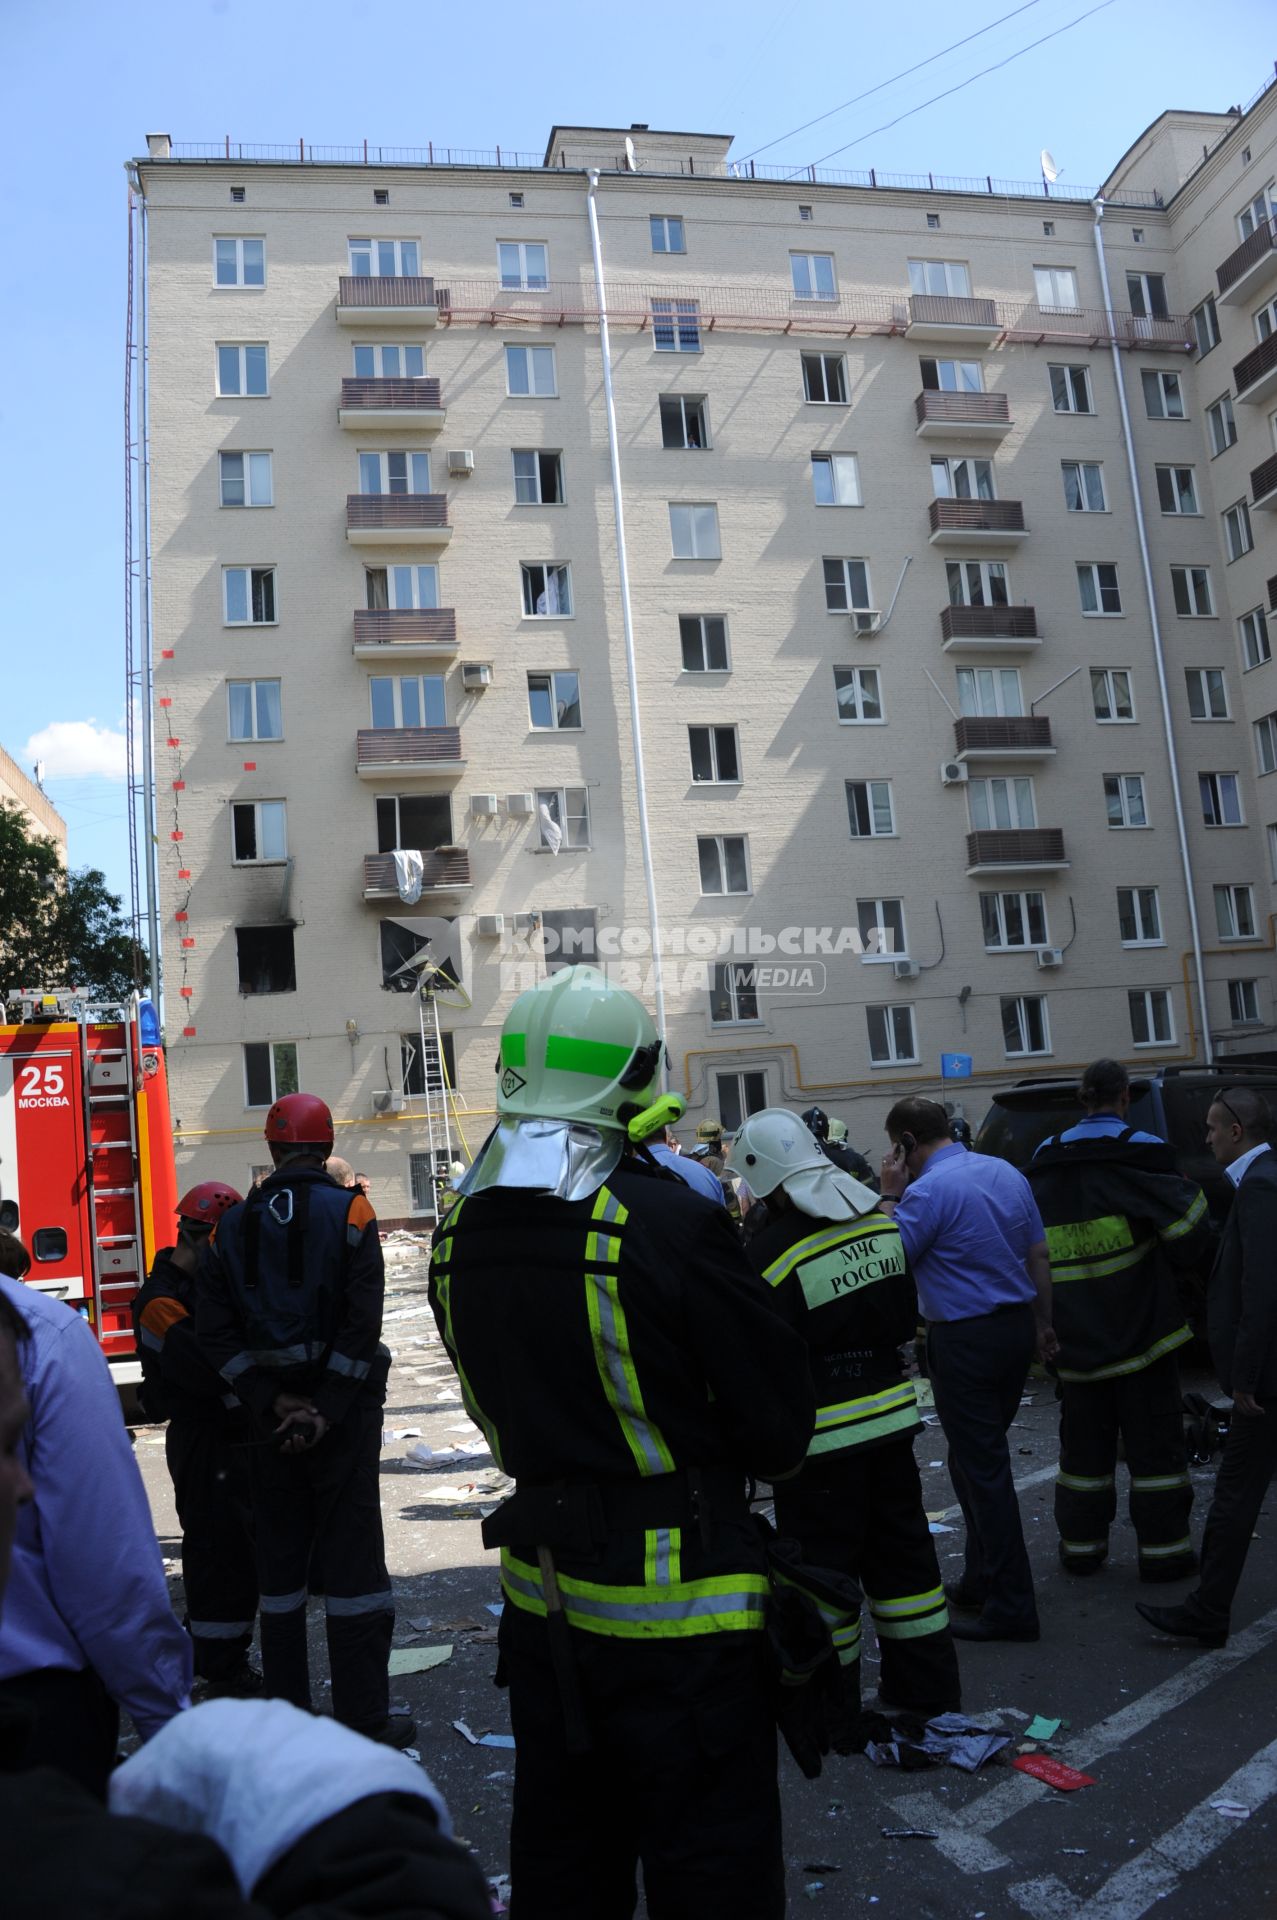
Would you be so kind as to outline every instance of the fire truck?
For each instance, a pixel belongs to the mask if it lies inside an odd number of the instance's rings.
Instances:
[[[92,1325],[118,1385],[130,1385],[141,1378],[130,1314],[131,1303],[159,1247],[173,1241],[177,1193],[165,1066],[156,1008],[136,995],[126,1004],[92,1004],[83,994],[24,990],[0,998],[0,1225],[20,1233],[33,1261],[26,1282],[64,1300]]]

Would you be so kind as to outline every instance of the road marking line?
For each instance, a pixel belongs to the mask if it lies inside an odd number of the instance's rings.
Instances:
[[[1139,1920],[1151,1907],[1177,1890],[1183,1876],[1196,1868],[1244,1825],[1215,1813],[1210,1802],[1222,1798],[1238,1800],[1256,1810],[1277,1793],[1277,1744],[1276,1740],[1257,1754],[1140,1854],[1124,1863],[1101,1887],[1085,1896],[1074,1895],[1055,1875],[1009,1887],[1010,1896],[1035,1920],[1070,1920],[1085,1913],[1086,1920]]]
[[[1055,1477],[1057,1470],[1057,1462],[1014,1482],[1017,1493]],[[938,1516],[942,1522],[961,1515],[961,1504],[955,1504],[941,1511]]]

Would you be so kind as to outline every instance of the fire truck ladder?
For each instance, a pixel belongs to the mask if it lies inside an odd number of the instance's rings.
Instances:
[[[108,1311],[126,1307],[141,1281],[142,1217],[136,1113],[136,1079],[129,1024],[122,1023],[123,1045],[89,1050],[88,1027],[97,1009],[84,1009],[78,1014],[78,1030],[86,1148],[85,1177],[89,1205],[94,1298],[98,1332],[109,1358],[111,1333],[105,1318]],[[95,1158],[112,1153],[128,1154],[130,1185],[99,1185],[96,1178]],[[94,1120],[102,1120],[108,1137],[95,1139]],[[100,1209],[109,1215],[104,1230]],[[126,1344],[133,1346],[131,1331]]]

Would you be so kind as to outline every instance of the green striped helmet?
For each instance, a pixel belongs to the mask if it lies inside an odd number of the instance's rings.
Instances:
[[[603,972],[584,964],[563,968],[517,998],[503,1025],[498,1071],[498,1112],[503,1116],[557,1119],[619,1129],[654,1099],[658,1090],[663,1047],[652,1017],[634,995],[610,984]]]

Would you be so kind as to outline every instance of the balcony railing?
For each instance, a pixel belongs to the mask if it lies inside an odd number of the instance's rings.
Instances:
[[[472,886],[470,856],[467,850],[453,849],[446,850],[423,850],[422,892],[458,891]],[[392,853],[365,855],[363,861],[363,882],[365,895],[398,895],[398,887],[395,858]]]
[[[1277,574],[1268,579],[1267,586],[1269,611],[1277,613]]]
[[[978,830],[967,835],[967,868],[1002,865],[1006,867],[1067,864],[1062,829],[1036,828],[1011,830]]]
[[[447,496],[443,494],[353,494],[347,496],[347,529],[386,529],[443,528],[449,525]]]
[[[433,276],[341,276],[339,280],[338,305],[342,307],[371,309],[434,307],[447,305],[447,290],[436,290]]]
[[[958,426],[1010,425],[1009,399],[1005,393],[960,392],[925,390],[916,397],[915,410],[918,425],[941,424]]]
[[[442,406],[440,381],[435,377],[414,379],[398,378],[342,378],[340,406],[343,410],[370,409],[440,410]]]
[[[919,327],[924,326],[968,327],[979,330],[999,330],[998,304],[991,299],[941,295],[913,295],[909,301],[910,325]]]
[[[1022,502],[1007,500],[934,499],[930,504],[929,514],[932,533],[1018,534],[1026,532]]]
[[[444,769],[463,764],[460,729],[454,725],[418,728],[378,728],[360,729],[357,733],[357,767],[361,772],[383,767],[427,772],[434,768]]]
[[[428,644],[454,648],[457,642],[455,608],[426,610],[400,609],[356,610],[354,614],[354,641],[356,645],[379,645]]]
[[[1217,269],[1218,292],[1223,297],[1248,273],[1277,249],[1277,217],[1271,217],[1258,226],[1253,233],[1235,249]]]
[[[1274,453],[1251,472],[1250,481],[1253,505],[1277,506],[1277,453]]]
[[[1262,382],[1265,388],[1270,384],[1273,376],[1277,376],[1277,332],[1260,343],[1239,361],[1233,368],[1234,388],[1238,398],[1245,398],[1248,389]]]
[[[955,721],[955,739],[958,752],[996,753],[1017,754],[1052,750],[1050,719],[1045,716],[963,716]]]
[[[964,639],[1036,639],[1038,635],[1035,607],[1019,605],[968,606],[964,605],[948,605],[942,609],[941,618],[942,635],[945,640]]]

